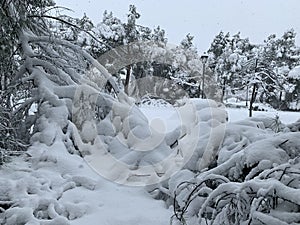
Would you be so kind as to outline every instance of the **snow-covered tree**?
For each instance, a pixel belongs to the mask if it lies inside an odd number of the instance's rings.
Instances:
[[[285,32],[280,39],[277,40],[277,58],[279,59],[277,59],[279,66],[286,65],[288,65],[290,68],[295,66],[298,62],[299,64],[299,49],[296,47],[295,42],[296,34],[294,30],[292,29]]]
[[[291,86],[293,86],[288,76],[289,71],[297,65],[299,64],[299,49],[295,44],[295,38],[296,34],[293,30],[289,30],[282,35],[282,37],[278,38],[273,34],[266,39],[263,44],[257,45],[251,44],[248,38],[241,38],[239,33],[231,37],[229,34],[225,35],[221,31],[214,39],[209,50],[210,56],[208,61],[209,67],[213,70],[219,85],[223,91],[222,92],[223,99],[226,92],[230,98],[231,96],[249,101],[248,91],[250,90],[250,80],[254,81],[253,72],[254,58],[258,59],[260,66],[267,68],[268,72],[273,74],[272,78],[264,79],[264,84],[258,91],[257,95],[260,102],[264,102],[269,104],[275,108],[287,109],[289,104]]]
[[[229,43],[230,34],[228,32],[225,36],[222,30],[213,40],[210,47],[208,51],[208,53],[212,53],[213,60],[214,59],[215,59],[222,55],[227,44],[228,43]],[[209,65],[212,67],[213,69],[213,65]]]
[[[210,98],[215,97],[214,89],[212,84],[213,76],[211,76],[209,68],[206,68],[204,83],[204,90],[201,90],[202,84],[202,75],[203,65],[201,60],[201,56],[199,55],[195,46],[193,42],[194,37],[189,34],[187,34],[183,39],[178,47],[171,50],[171,51],[174,56],[172,63],[173,71],[170,77],[186,91],[190,97],[199,97],[202,91],[207,95],[206,97]],[[208,92],[211,91],[211,93]]]
[[[241,38],[239,33],[230,37],[229,33],[224,37],[223,32],[221,32],[214,40],[209,51],[210,52],[209,65],[213,70],[219,85],[222,90],[222,102],[227,91],[229,95],[234,95],[237,89],[239,89],[243,84],[243,76],[241,72],[242,68],[242,64],[244,64],[251,53],[253,47],[247,38],[243,39]]]
[[[107,13],[106,9],[103,14],[103,18],[101,22],[96,26],[96,34],[106,45],[105,44],[103,51],[102,49],[98,49],[99,53],[98,54],[100,55],[109,50],[112,48],[119,46],[123,44],[124,44],[125,34],[125,29],[123,24],[121,20],[114,16],[112,12]]]
[[[291,70],[288,75],[288,81],[289,81],[285,88],[286,92],[286,101],[288,104],[287,108],[293,110],[299,110],[300,108],[300,67],[298,66],[297,66]]]
[[[295,38],[296,34],[293,30],[289,30],[285,32],[281,38],[278,38],[274,35],[270,35],[265,42],[261,47],[260,60],[266,64],[270,65],[273,71],[276,75],[276,78],[278,85],[274,87],[274,84],[269,83],[269,88],[272,89],[272,95],[268,95],[262,98],[270,104],[275,108],[287,109],[289,104],[289,98],[286,98],[286,96],[290,91],[291,84],[290,83],[291,80],[288,77],[289,71],[293,68],[299,63],[299,48],[296,47],[295,42]],[[262,95],[266,94],[262,91]]]
[[[81,204],[76,206],[72,203],[62,202],[61,197],[65,191],[81,186],[92,191],[96,186],[89,178],[77,176],[77,179],[71,172],[71,165],[67,166],[70,170],[69,172],[62,170],[68,160],[74,161],[78,170],[80,163],[78,157],[83,155],[89,151],[87,142],[92,141],[96,131],[88,134],[82,131],[88,128],[95,128],[89,122],[96,117],[96,111],[101,112],[97,118],[105,117],[109,110],[104,111],[115,100],[101,92],[97,85],[85,77],[87,65],[96,67],[105,78],[110,81],[113,88],[125,105],[129,105],[127,97],[121,93],[105,68],[98,63],[92,56],[82,49],[82,45],[55,37],[51,31],[48,18],[61,20],[47,15],[54,3],[50,1],[41,1],[18,0],[14,1],[3,1],[1,5],[0,16],[6,20],[2,25],[2,31],[6,31],[9,39],[4,47],[11,48],[8,52],[12,63],[17,57],[15,69],[8,65],[6,69],[1,67],[5,73],[9,71],[11,75],[2,85],[0,110],[0,159],[2,165],[3,155],[26,147],[27,151],[20,159],[21,164],[28,168],[24,170],[19,168],[15,171],[10,169],[9,175],[5,176],[1,167],[0,192],[0,223],[9,225],[22,224],[57,224],[68,225],[69,221],[82,216],[87,208]],[[83,110],[81,100],[92,100],[86,96],[90,93],[100,97],[92,105],[91,111]]]

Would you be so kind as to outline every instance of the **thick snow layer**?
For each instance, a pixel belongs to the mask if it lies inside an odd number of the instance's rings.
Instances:
[[[225,128],[220,124],[225,124],[227,117],[226,112],[213,101],[199,99],[189,101],[187,100],[178,107],[167,106],[150,108],[150,106],[139,108],[134,105],[118,102],[114,103],[111,111],[104,120],[100,121],[96,126],[99,133],[97,137],[91,138],[83,134],[82,138],[85,142],[89,141],[92,145],[89,150],[89,154],[85,154],[85,158],[90,165],[103,176],[108,179],[122,184],[133,185],[146,185],[157,183],[169,178],[171,175],[184,167],[193,168],[197,167],[202,168],[206,166],[212,159],[218,151],[218,147],[222,141],[222,134]],[[201,136],[205,136],[200,146]],[[205,159],[200,161],[203,154]]]
[[[104,225],[119,224],[125,225],[134,224],[148,225],[153,224],[163,225],[168,223],[171,216],[171,211],[166,208],[164,202],[152,199],[142,187],[133,188],[115,184],[102,178],[90,168],[82,158],[67,153],[63,146],[58,143],[49,148],[42,145],[37,145],[31,148],[31,152],[39,151],[43,152],[41,158],[38,162],[25,162],[21,158],[4,166],[0,171],[0,202],[2,207],[4,200],[10,205],[17,203],[19,205],[7,210],[5,216],[6,220],[0,216],[0,224],[12,225],[21,224],[50,224],[57,225],[80,224],[95,225],[100,223]]]

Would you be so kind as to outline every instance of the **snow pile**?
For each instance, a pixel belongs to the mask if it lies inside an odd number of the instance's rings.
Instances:
[[[91,210],[88,203],[83,198],[76,200],[70,198],[66,199],[64,195],[74,189],[77,193],[94,190],[96,186],[96,182],[92,178],[86,177],[86,166],[81,158],[77,155],[71,155],[68,151],[63,141],[68,139],[68,134],[62,132],[62,128],[67,127],[68,109],[64,106],[53,107],[46,103],[40,108],[43,114],[37,122],[36,129],[39,130],[32,138],[32,145],[28,150],[24,158],[4,166],[1,172],[1,196],[0,203],[2,208],[5,207],[4,213],[0,215],[0,223],[9,225],[22,224],[70,224],[69,221],[79,218]],[[8,199],[3,198],[5,195]]]
[[[174,122],[172,126],[166,125],[164,120],[152,117],[150,122],[139,109],[134,105],[126,104],[115,102],[112,107],[106,118],[96,123],[98,133],[96,137],[93,141],[89,154],[85,155],[85,158],[90,165],[103,176],[118,183],[133,185],[148,185],[158,183],[169,178],[174,173],[185,167],[193,168],[200,167],[204,167],[217,150],[222,140],[222,133],[226,119],[226,112],[213,101],[205,100],[198,100],[198,102],[186,101],[185,104],[179,107],[173,108],[166,110],[173,113],[167,118]],[[206,145],[201,147],[198,143],[202,141]],[[207,159],[201,161],[203,154]],[[202,140],[201,136],[206,137]]]

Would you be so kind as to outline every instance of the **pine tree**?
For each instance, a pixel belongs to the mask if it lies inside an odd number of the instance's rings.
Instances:
[[[214,40],[209,51],[210,52],[209,63],[209,67],[213,70],[217,80],[219,86],[222,90],[222,95],[221,99],[223,100],[227,91],[229,95],[235,95],[236,91],[238,91],[243,84],[242,64],[246,62],[248,58],[251,54],[253,47],[250,43],[249,39],[246,38],[244,39],[240,37],[240,32],[230,37],[229,32],[225,37],[222,32],[221,32]]]
[[[281,38],[276,38],[276,35],[271,35],[265,40],[264,44],[261,48],[260,59],[263,63],[271,66],[273,71],[276,75],[275,79],[278,85],[274,86],[274,82],[271,80],[266,80],[267,90],[263,90],[260,97],[261,101],[264,101],[272,105],[274,108],[287,109],[290,99],[290,95],[288,94],[290,91],[291,81],[288,77],[289,71],[295,67],[299,62],[299,48],[296,47],[295,42],[296,33],[292,30],[286,31]]]

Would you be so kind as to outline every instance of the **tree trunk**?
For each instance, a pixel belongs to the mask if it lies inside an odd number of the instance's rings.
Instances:
[[[248,87],[249,87],[247,83],[246,92],[246,105],[244,106],[248,107],[248,97],[249,93],[247,92],[249,92]]]
[[[253,87],[251,98],[249,104],[250,104],[249,109],[249,117],[252,117],[253,107],[253,103],[254,103],[256,98],[257,92],[258,87],[256,83],[255,84],[254,82]],[[257,70],[258,63],[258,59],[256,59],[255,64],[254,74],[256,74]]]
[[[253,87],[252,93],[250,101],[249,112],[249,117],[252,117],[253,105],[253,104],[255,101],[257,93],[257,84],[254,84]]]
[[[282,91],[280,91],[279,98],[279,107],[278,107],[280,111],[282,108],[282,102],[283,104],[282,99],[282,93],[283,95]]]
[[[128,93],[128,88],[130,79],[131,67],[129,64],[127,67],[126,65],[126,77],[124,85],[124,90],[127,95]]]

